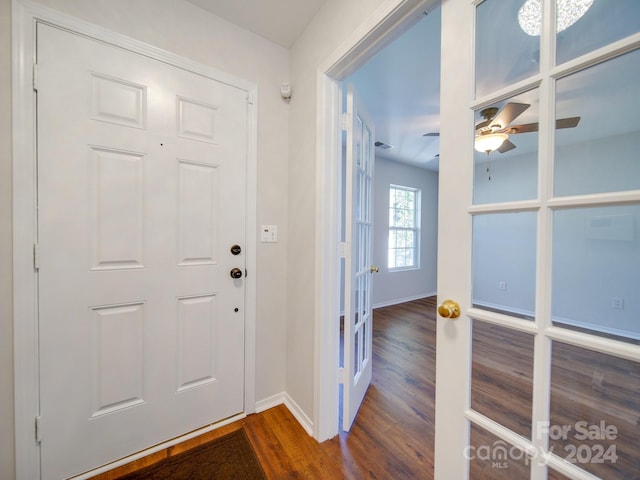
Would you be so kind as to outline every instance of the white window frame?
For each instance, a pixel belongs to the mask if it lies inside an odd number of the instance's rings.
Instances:
[[[410,192],[414,194],[414,227],[400,227],[392,225],[391,214],[388,223],[387,266],[389,272],[405,271],[410,270],[416,270],[420,268],[421,246],[420,238],[421,236],[421,190],[418,188],[394,184],[390,184],[389,189],[389,203],[388,212],[394,209],[391,203],[391,195],[394,190],[398,190]],[[413,264],[405,266],[391,266],[390,255],[392,249],[389,241],[391,233],[397,231],[409,231],[413,232],[415,241],[414,248]]]

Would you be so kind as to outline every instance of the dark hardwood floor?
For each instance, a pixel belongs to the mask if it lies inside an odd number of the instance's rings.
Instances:
[[[244,428],[269,479],[279,480],[286,479],[428,479],[433,478],[435,372],[435,296],[395,306],[381,308],[374,310],[373,349],[373,379],[352,429],[320,444],[307,435],[288,410],[282,405],[246,418],[146,458],[95,477],[100,480],[114,480],[125,474],[240,428]]]

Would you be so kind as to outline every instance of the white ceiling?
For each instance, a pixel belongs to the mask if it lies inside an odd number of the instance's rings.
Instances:
[[[345,83],[352,83],[366,107],[375,125],[377,140],[394,146],[390,149],[376,149],[376,156],[433,170],[438,170],[439,137],[425,137],[424,133],[439,132],[440,60],[440,8],[438,7],[422,15],[416,24],[371,59],[351,76],[345,79]]]
[[[273,42],[285,47],[290,47],[326,0],[191,0],[187,1],[198,6],[245,29],[255,33]]]

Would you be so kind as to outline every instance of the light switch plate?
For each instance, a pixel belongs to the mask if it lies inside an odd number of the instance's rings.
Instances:
[[[261,242],[270,243],[277,242],[277,225],[261,225]]]

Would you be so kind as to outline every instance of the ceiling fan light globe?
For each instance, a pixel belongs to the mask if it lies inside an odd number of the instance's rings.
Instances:
[[[474,144],[474,148],[479,152],[489,153],[498,149],[509,137],[506,133],[492,133],[476,136]]]
[[[589,9],[595,0],[556,0],[556,32],[561,32],[577,22]],[[540,36],[542,27],[542,0],[526,0],[519,10],[518,15],[518,19],[520,26],[524,32],[531,36]]]

